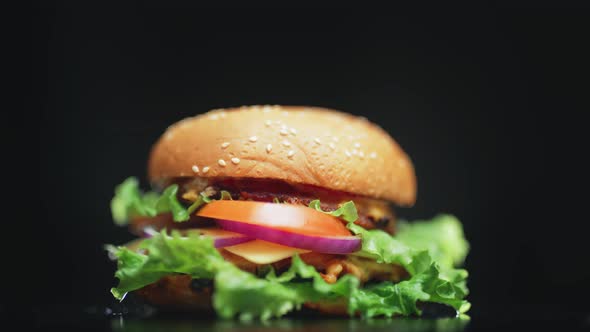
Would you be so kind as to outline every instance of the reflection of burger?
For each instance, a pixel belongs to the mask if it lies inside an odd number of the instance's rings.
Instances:
[[[366,119],[327,109],[302,107],[255,106],[213,111],[183,120],[169,127],[153,148],[149,162],[149,179],[156,191],[141,193],[137,180],[130,178],[117,187],[111,204],[115,223],[126,224],[139,238],[124,246],[107,246],[118,262],[118,286],[111,291],[121,300],[127,292],[133,292],[157,307],[178,310],[214,309],[221,317],[266,318],[281,315],[304,306],[326,312],[368,316],[417,315],[423,302],[434,302],[449,305],[461,313],[467,310],[466,271],[452,267],[463,261],[468,248],[458,221],[450,215],[440,215],[430,222],[397,223],[390,205],[410,206],[415,202],[416,181],[412,162],[395,141],[383,130]]]

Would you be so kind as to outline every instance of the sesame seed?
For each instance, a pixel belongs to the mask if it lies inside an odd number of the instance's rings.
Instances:
[[[250,142],[256,142],[258,140],[257,136],[251,136],[249,139]]]
[[[230,144],[230,142],[225,142],[221,144],[222,149],[223,149],[227,148]]]
[[[360,143],[356,142],[355,144],[354,142],[354,147],[357,148],[361,147],[360,146]]]
[[[335,144],[331,142],[329,143],[329,147],[333,150],[335,150]]]
[[[210,167],[206,166],[204,167],[203,167],[202,171],[203,173],[207,173],[209,171]]]
[[[352,155],[357,155],[358,154],[358,150],[356,149],[352,149]]]
[[[289,149],[287,156],[290,158],[294,156],[295,152],[296,151],[290,150]]]
[[[218,114],[211,114],[210,116],[209,114],[209,119],[214,120],[218,120],[219,117]]]
[[[345,153],[347,157],[351,157],[351,153],[347,150],[345,150]]]
[[[219,115],[221,118],[225,118],[226,116],[226,112],[225,111],[221,111],[220,110]]]
[[[282,128],[280,131],[280,134],[284,136],[289,134],[288,133],[288,132],[286,128]]]
[[[269,127],[271,126],[272,122],[271,120],[266,120],[265,123],[266,126]]]
[[[290,130],[291,134],[296,135],[297,134],[297,130],[294,128],[290,128]]]
[[[269,105],[265,105],[262,110],[265,113],[267,113],[271,111],[272,109]]]
[[[319,138],[315,138],[314,141],[316,144],[320,145],[321,143],[321,142]]]
[[[193,165],[192,167],[192,171],[196,173],[199,173],[199,167],[197,165]]]
[[[270,153],[272,149],[272,145],[270,144],[269,143],[266,147],[267,154],[268,153]]]
[[[288,141],[286,140],[282,142],[283,145],[287,147],[288,147],[292,144]]]
[[[223,167],[226,166],[226,162],[222,159],[219,159],[218,162],[219,165]]]
[[[234,164],[238,164],[240,163],[240,159],[236,157],[232,157],[234,158],[231,158],[231,162]]]
[[[364,159],[365,156],[363,151],[360,151],[359,153],[359,157],[362,159]]]
[[[370,158],[375,159],[377,156],[376,152],[371,152],[369,155]]]

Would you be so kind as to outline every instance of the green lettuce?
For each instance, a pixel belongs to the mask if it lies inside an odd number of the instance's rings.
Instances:
[[[348,222],[353,222],[358,219],[358,215],[356,207],[353,201],[349,201],[344,203],[340,205],[338,209],[330,212],[323,211],[320,206],[321,206],[320,200],[317,199],[310,202],[309,207],[321,212],[337,217],[341,218]]]
[[[191,214],[204,204],[211,202],[213,199],[201,192],[196,201],[187,207],[183,206],[177,199],[177,194],[179,188],[177,184],[170,185],[160,194],[156,192],[152,191],[144,193],[139,188],[139,181],[134,177],[129,177],[115,188],[115,194],[111,201],[111,211],[114,222],[118,225],[126,225],[130,218],[140,216],[154,217],[158,214],[168,212],[172,214],[174,221],[181,222],[189,220]],[[222,190],[220,199],[225,200],[231,200],[231,193]]]
[[[221,317],[227,318],[237,316],[243,319],[279,317],[293,310],[299,309],[303,303],[314,302],[347,301],[350,315],[359,314],[365,317],[421,314],[419,302],[434,302],[449,305],[462,314],[469,309],[469,303],[464,299],[468,292],[466,286],[467,271],[440,264],[433,258],[443,254],[430,254],[430,248],[414,248],[382,231],[376,230],[369,231],[350,222],[348,226],[352,232],[361,236],[363,241],[362,249],[355,254],[373,259],[380,263],[401,265],[409,272],[410,278],[398,283],[386,282],[360,287],[359,281],[351,275],[345,275],[333,284],[326,283],[314,267],[306,264],[297,256],[293,257],[291,267],[278,277],[272,269],[264,276],[258,276],[241,270],[223,259],[214,247],[212,241],[197,235],[182,236],[174,231],[168,236],[164,231],[142,242],[140,248],[147,249],[147,255],[132,251],[124,247],[109,247],[118,260],[118,269],[115,275],[119,280],[119,285],[111,291],[116,298],[122,299],[126,293],[148,285],[169,274],[187,274],[194,278],[214,279],[213,306]],[[432,248],[445,248],[444,243],[454,240],[446,237],[459,236],[463,233],[452,232],[431,240],[438,243]],[[417,228],[406,228],[404,237],[412,238],[413,232],[426,232],[427,225]],[[440,226],[436,220],[430,223],[435,228]],[[437,249],[444,253],[453,252],[446,249]]]
[[[292,258],[292,263],[289,270],[277,277],[272,270],[264,279],[240,270],[224,269],[215,276],[215,291],[213,297],[213,305],[219,315],[224,318],[230,318],[236,316],[243,320],[258,318],[265,320],[272,317],[279,317],[293,310],[298,310],[304,302],[331,301],[348,297],[358,286],[359,280],[349,275],[339,279],[335,284],[329,284],[324,281],[314,267],[307,265],[297,255]]]
[[[463,263],[469,250],[469,244],[466,239],[460,221],[454,216],[447,214],[441,214],[428,221],[418,220],[410,223],[403,221],[398,224],[395,238],[402,242],[409,247],[419,250],[428,250],[434,260],[444,267],[451,267],[459,265]]]
[[[153,192],[144,193],[140,191],[138,180],[134,177],[130,177],[116,187],[114,196],[111,201],[111,210],[114,222],[119,225],[125,225],[131,217],[140,216],[147,216],[152,217],[164,212],[171,212],[175,221],[185,221],[189,219],[190,214],[178,200],[176,196],[178,189],[178,185],[172,185],[168,187],[160,194]]]
[[[428,266],[408,279],[398,283],[384,282],[364,288],[356,289],[349,303],[349,312],[360,312],[364,317],[385,316],[390,317],[397,314],[406,316],[414,314],[421,315],[421,310],[417,307],[417,302],[433,302],[448,305],[454,308],[461,315],[470,309],[470,303],[463,299],[468,293],[465,284],[467,274],[462,272],[453,273],[453,278],[444,277],[436,263],[431,261],[427,251],[422,251],[413,258],[416,265]]]
[[[213,240],[194,233],[185,238],[175,231],[169,236],[163,231],[141,242],[139,249],[148,249],[149,255],[144,255],[128,249],[124,247],[110,248],[112,254],[116,256],[118,263],[118,269],[115,274],[119,281],[119,285],[111,290],[112,294],[118,299],[122,299],[127,292],[140,288],[155,282],[164,276],[174,273],[188,274],[196,278],[205,278],[210,279],[219,271],[232,265],[223,260],[218,251],[214,249]]]
[[[293,263],[288,271],[277,277],[272,270],[263,278],[241,270],[224,259],[213,246],[212,240],[193,234],[184,237],[174,230],[169,236],[163,231],[143,241],[139,248],[148,249],[149,255],[144,255],[123,247],[107,247],[118,260],[118,269],[115,275],[119,280],[119,285],[110,291],[116,298],[122,300],[126,293],[153,283],[166,275],[181,273],[187,274],[196,279],[213,279],[215,286],[213,298],[213,306],[221,317],[229,318],[237,315],[242,319],[260,318],[264,320],[273,317],[279,317],[295,309],[299,309],[304,302],[348,296],[358,285],[358,280],[350,275],[340,279],[334,284],[326,284],[314,267],[306,265],[297,255],[293,259]],[[302,284],[301,279],[307,280]]]
[[[394,284],[388,282],[364,289],[359,290],[362,301],[357,302],[353,301],[349,304],[349,310],[358,310],[369,316],[380,315],[390,316],[396,314],[420,314],[415,302],[433,302],[450,305],[460,313],[464,313],[470,308],[470,304],[464,299],[468,292],[466,281],[468,274],[466,270],[453,268],[452,265],[442,265],[438,263],[428,249],[416,248],[406,245],[403,241],[380,230],[367,230],[353,223],[346,225],[355,234],[362,236],[362,249],[354,254],[372,259],[379,263],[388,264],[398,264],[404,267],[411,275],[410,279]],[[412,234],[430,226],[438,228],[440,224],[436,220],[429,222],[422,221],[419,225],[409,226],[405,231]],[[450,234],[442,234],[430,240],[437,243],[433,247],[437,248],[442,247],[441,243],[456,240],[458,238],[448,238]],[[451,234],[462,239],[462,232]],[[417,231],[413,227],[419,227]]]

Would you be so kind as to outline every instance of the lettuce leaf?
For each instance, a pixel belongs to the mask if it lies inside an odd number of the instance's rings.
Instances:
[[[140,249],[147,249],[149,255],[144,255],[124,247],[119,247],[112,253],[118,260],[118,269],[114,275],[119,279],[119,285],[111,290],[116,299],[122,299],[125,293],[145,286],[155,282],[165,275],[176,273],[190,274],[193,278],[203,278],[212,279],[219,270],[232,267],[233,265],[223,260],[222,256],[214,248],[212,239],[203,237],[198,234],[190,233],[187,237],[181,236],[179,232],[174,231],[168,236],[163,229],[161,233],[155,234],[152,238],[144,240],[139,246]]]
[[[357,279],[351,275],[345,275],[333,284],[326,283],[314,267],[306,264],[297,256],[293,257],[291,266],[287,271],[278,276],[271,270],[266,276],[260,277],[241,270],[223,259],[214,247],[212,241],[197,235],[182,237],[174,230],[169,237],[164,231],[142,242],[139,248],[146,249],[150,254],[144,255],[122,247],[110,249],[118,260],[118,269],[115,275],[119,280],[119,285],[111,291],[116,298],[122,299],[125,293],[153,283],[165,275],[179,273],[190,275],[194,278],[213,278],[215,287],[213,305],[219,315],[225,318],[237,316],[244,319],[279,317],[298,308],[305,302],[347,301],[350,315],[357,313],[365,317],[421,314],[419,302],[434,302],[449,305],[462,314],[469,309],[469,303],[464,299],[468,292],[466,285],[467,271],[439,264],[427,249],[410,247],[403,242],[379,230],[368,231],[350,222],[347,226],[356,234],[362,235],[363,243],[362,249],[357,254],[381,263],[402,265],[411,275],[409,279],[398,283],[384,282],[361,288]],[[410,239],[414,231],[410,226],[405,231]],[[445,235],[433,240],[445,244]],[[437,222],[431,222],[433,228],[441,227]],[[420,232],[426,232],[427,225],[422,225]],[[441,253],[454,252],[441,249]],[[434,248],[443,248],[441,243]]]
[[[293,263],[288,271],[277,278],[272,271],[264,278],[260,278],[250,273],[241,270],[224,259],[213,246],[212,240],[196,235],[185,237],[174,231],[169,236],[163,231],[143,241],[139,248],[148,249],[149,255],[144,255],[130,250],[124,247],[108,247],[118,260],[118,269],[115,275],[119,280],[119,285],[110,291],[116,298],[122,300],[127,292],[140,288],[155,282],[165,275],[180,273],[189,275],[194,278],[214,279],[215,289],[213,300],[213,305],[220,317],[229,318],[237,315],[242,319],[259,318],[263,320],[273,317],[279,317],[295,309],[299,309],[304,302],[347,296],[358,286],[358,280],[351,276],[344,277],[334,284],[326,284],[314,267],[306,265],[298,256],[293,258]],[[308,279],[301,283],[300,279]]]
[[[381,315],[390,316],[396,314],[420,314],[420,310],[416,306],[416,301],[433,302],[450,305],[460,313],[465,313],[471,305],[464,299],[468,292],[466,281],[468,274],[466,270],[453,268],[452,264],[442,266],[432,258],[431,254],[428,249],[410,247],[398,239],[380,230],[367,230],[353,223],[349,223],[347,227],[355,234],[362,236],[362,249],[354,254],[373,259],[379,263],[390,264],[398,264],[404,267],[411,275],[410,279],[394,284],[388,282],[364,289],[360,289],[351,299],[349,306],[350,311],[358,311],[367,316]],[[422,222],[419,228],[439,227],[438,222]],[[442,233],[439,238],[432,241],[444,243],[449,240]],[[414,232],[410,227],[407,232]],[[438,244],[437,248],[442,245]]]
[[[469,250],[469,244],[466,239],[461,224],[457,218],[448,214],[442,214],[435,216],[431,221],[414,221],[410,223],[403,221],[398,223],[397,230],[395,237],[409,247],[419,250],[428,250],[434,260],[444,267],[450,267],[459,265],[463,263]]]
[[[336,300],[343,297],[347,298],[358,285],[359,281],[354,277],[349,275],[339,279],[335,284],[329,284],[324,281],[314,267],[307,265],[297,255],[292,258],[292,264],[289,269],[278,277],[272,271],[264,278],[259,278],[249,273],[239,270],[238,272],[227,269],[219,272],[215,278],[215,290],[213,300],[214,307],[220,316],[226,318],[238,316],[242,321],[259,317],[262,321],[272,317],[279,317],[293,310],[299,309],[303,303],[307,302]]]
[[[181,222],[189,220],[191,214],[204,204],[211,202],[213,199],[201,192],[196,200],[187,209],[178,201],[177,196],[179,187],[175,184],[169,186],[160,194],[152,191],[144,193],[139,189],[139,181],[134,177],[129,177],[115,188],[115,195],[111,201],[111,211],[115,224],[122,226],[127,224],[130,218],[138,216],[142,216],[153,217],[160,213],[171,212],[174,221]],[[231,200],[231,194],[226,191],[221,191],[220,195],[220,199],[225,200]]]
[[[356,207],[353,201],[349,201],[341,204],[338,209],[330,212],[323,211],[320,206],[320,201],[321,200],[317,199],[310,202],[309,207],[321,212],[337,217],[341,218],[348,222],[353,222],[358,219],[358,215]]]
[[[118,225],[126,225],[129,219],[136,216],[147,216],[152,217],[164,212],[171,212],[175,221],[185,221],[189,219],[190,213],[177,199],[178,185],[172,185],[168,187],[160,194],[153,192],[142,193],[139,188],[139,181],[134,177],[129,177],[115,188],[115,195],[111,201],[111,210],[114,222]]]
[[[409,279],[398,283],[384,282],[364,288],[356,289],[349,302],[349,312],[360,312],[364,317],[385,316],[390,317],[397,314],[406,316],[414,314],[421,315],[421,310],[417,307],[417,302],[432,302],[444,304],[451,306],[460,314],[465,313],[470,307],[470,303],[463,299],[467,294],[465,283],[466,273],[453,273],[453,279],[448,279],[441,274],[437,264],[431,261],[427,251],[422,251],[414,257],[417,265],[429,266],[427,268],[414,275]]]

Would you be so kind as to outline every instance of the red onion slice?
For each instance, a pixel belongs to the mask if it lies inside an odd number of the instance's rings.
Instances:
[[[235,245],[247,242],[254,240],[253,237],[246,236],[242,234],[236,233],[221,229],[210,229],[204,228],[202,229],[189,229],[184,231],[185,234],[197,233],[203,236],[210,237],[214,239],[214,248],[221,248]],[[143,230],[145,237],[151,237],[155,234],[159,234],[159,232],[149,226]]]
[[[253,237],[246,236],[242,234],[236,233],[221,229],[198,229],[188,231],[197,231],[204,236],[211,237],[214,239],[214,244],[215,248],[219,248],[236,245],[254,240]]]
[[[361,239],[356,236],[329,236],[307,235],[274,229],[254,224],[230,220],[216,219],[217,222],[223,229],[253,237],[258,239],[283,245],[322,253],[341,254],[347,254],[355,252],[361,248]]]
[[[160,233],[152,227],[148,227],[150,226],[143,228],[142,233],[141,232],[142,237],[146,238],[150,238],[157,233]]]

